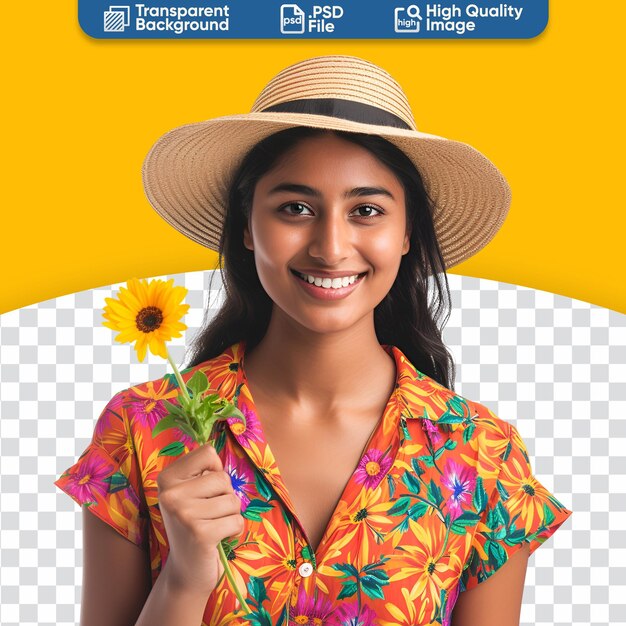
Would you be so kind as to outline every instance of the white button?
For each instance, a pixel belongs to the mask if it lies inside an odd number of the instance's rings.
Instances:
[[[302,577],[307,577],[311,575],[313,571],[313,567],[311,563],[307,562],[303,562],[299,567],[299,572]]]

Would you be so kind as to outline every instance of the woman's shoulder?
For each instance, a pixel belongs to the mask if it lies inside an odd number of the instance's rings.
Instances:
[[[111,399],[107,408],[118,407],[125,411],[130,426],[153,424],[161,417],[167,413],[165,401],[174,403],[180,392],[180,386],[177,378],[174,373],[169,372],[160,377],[132,384],[117,392]],[[231,401],[236,389],[239,357],[238,344],[234,344],[216,356],[180,370],[181,379],[186,383],[198,372],[202,372],[207,378],[210,390]]]
[[[423,427],[450,435],[454,433],[463,434],[466,439],[474,438],[507,439],[511,436],[512,424],[498,415],[486,404],[467,397],[445,386],[417,369],[408,363],[401,375],[397,391],[401,402],[401,413],[406,422],[420,422]]]
[[[468,472],[472,475],[481,476],[487,488],[494,487],[502,469],[511,457],[513,447],[527,460],[526,446],[512,423],[496,414],[487,404],[467,397],[441,384],[430,377],[412,368],[407,368],[398,389],[401,402],[400,421],[404,433],[401,452],[406,462],[415,460],[428,468],[445,468],[443,476],[434,471],[432,479],[436,481],[449,473]]]

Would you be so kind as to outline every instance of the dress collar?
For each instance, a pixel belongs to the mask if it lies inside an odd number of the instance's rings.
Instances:
[[[402,419],[407,421],[420,419],[443,424],[456,424],[468,420],[474,411],[466,399],[447,388],[417,369],[397,346],[386,344],[380,345],[393,357],[396,365],[396,384],[393,393],[397,396]],[[244,380],[244,371],[246,342],[242,340],[231,345],[221,354],[203,364],[212,388],[220,389],[223,396],[231,400],[235,398]]]

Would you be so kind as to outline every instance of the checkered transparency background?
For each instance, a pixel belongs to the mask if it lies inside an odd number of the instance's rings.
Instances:
[[[535,475],[574,515],[530,558],[520,624],[626,624],[626,316],[576,300],[503,283],[451,275],[452,314],[443,334],[457,365],[456,392],[489,406],[498,416],[517,426],[528,447]],[[101,325],[105,297],[117,295],[119,284],[53,299],[0,316],[0,431],[1,437],[0,556],[1,598],[0,621],[3,625],[78,624],[80,615],[82,572],[82,520],[80,507],[52,484],[60,473],[74,463],[90,441],[96,418],[113,394],[131,385],[162,377],[168,370],[167,362],[150,354],[144,363],[138,363],[131,345],[113,343],[114,333]],[[223,297],[219,271],[163,276],[189,288],[186,337],[169,343],[176,362],[184,363],[185,344],[200,327],[204,308],[217,309]]]

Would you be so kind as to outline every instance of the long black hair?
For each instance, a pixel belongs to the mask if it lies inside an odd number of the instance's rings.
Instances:
[[[302,139],[328,133],[333,133],[366,149],[391,170],[403,185],[406,200],[407,224],[410,229],[410,249],[402,258],[396,279],[387,295],[374,309],[375,332],[379,343],[396,345],[419,370],[453,391],[455,375],[454,362],[441,337],[441,332],[449,317],[450,295],[445,266],[436,236],[432,217],[433,205],[427,193],[419,172],[407,156],[396,146],[379,136],[305,127],[296,127],[280,131],[259,142],[244,158],[231,183],[224,225],[219,246],[219,257],[225,300],[215,315],[207,309],[203,326],[190,345],[191,358],[188,367],[197,365],[218,355],[235,342],[245,340],[248,351],[261,341],[269,325],[273,302],[262,287],[256,270],[253,252],[244,246],[243,233],[250,214],[255,187],[258,180],[271,169],[280,157]],[[432,299],[428,290],[432,279]]]

